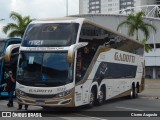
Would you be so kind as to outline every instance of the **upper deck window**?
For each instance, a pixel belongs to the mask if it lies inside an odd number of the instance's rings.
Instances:
[[[76,41],[77,34],[79,26],[79,24],[77,23],[40,23],[36,24],[30,24],[27,29],[26,31],[22,42],[22,46],[30,47],[30,46],[34,47],[38,46],[43,47],[55,47],[70,46],[70,45],[75,43]]]

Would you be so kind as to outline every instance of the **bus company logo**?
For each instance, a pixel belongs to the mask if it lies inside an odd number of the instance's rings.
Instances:
[[[121,61],[131,63],[135,63],[135,56],[130,55],[126,54],[122,54],[122,53],[115,52],[115,54],[114,59],[118,61]]]
[[[11,114],[11,112],[2,112],[2,117],[12,117]]]
[[[52,93],[54,91],[52,90],[48,90],[36,89],[29,89],[29,92],[32,93]]]

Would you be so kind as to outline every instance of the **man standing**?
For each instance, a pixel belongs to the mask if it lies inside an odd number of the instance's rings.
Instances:
[[[13,77],[13,75],[12,71],[9,71],[9,76],[6,88],[7,92],[8,90],[9,100],[7,106],[9,107],[13,107],[13,96],[15,89],[16,81]]]

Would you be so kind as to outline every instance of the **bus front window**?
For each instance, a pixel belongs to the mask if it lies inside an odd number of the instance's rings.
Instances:
[[[40,79],[41,71],[42,57],[43,57],[42,55],[44,54],[40,53],[21,53],[20,56],[19,64],[17,74],[17,79],[30,80],[35,80],[33,81]]]
[[[64,83],[63,82],[69,83],[72,79],[72,72],[71,75],[69,69],[70,71],[72,69],[71,65],[68,64],[67,59],[67,53],[45,53],[43,59],[42,75],[42,81],[48,81],[52,82],[53,81],[60,82]]]
[[[77,23],[40,23],[36,24],[30,24],[27,29],[25,33],[24,38],[22,42],[22,46],[29,47],[38,47],[36,46],[43,47],[59,47],[70,46],[70,45],[75,43],[76,41],[77,34],[79,26],[79,24]]]
[[[67,59],[67,52],[62,53],[58,53],[58,52],[56,53],[21,53],[19,63],[17,74],[17,81],[20,82],[25,85],[36,86],[37,86],[40,84],[44,84],[46,88],[46,86],[57,86],[64,85],[73,81],[72,76],[72,68],[73,68],[71,64],[68,64]]]

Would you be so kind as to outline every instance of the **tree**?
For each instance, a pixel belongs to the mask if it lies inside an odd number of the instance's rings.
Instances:
[[[5,34],[7,34],[9,31],[8,37],[16,37],[14,36],[20,37],[22,38],[26,28],[28,25],[33,19],[30,19],[30,16],[26,16],[22,17],[23,16],[16,12],[11,12],[10,17],[12,19],[17,22],[15,23],[9,23],[5,26],[2,28],[4,29],[2,29]]]
[[[140,30],[144,33],[146,39],[148,39],[150,35],[149,28],[153,29],[155,33],[156,31],[156,30],[155,26],[152,25],[143,21],[143,19],[144,13],[142,12],[137,12],[139,13],[134,14],[136,15],[130,14],[125,21],[123,21],[118,25],[117,30],[124,25],[127,25],[129,30],[128,29],[128,34],[129,36],[133,36],[135,32],[136,34],[136,40],[139,40],[138,33],[139,29]]]
[[[152,47],[148,44],[146,44],[146,40],[147,41],[145,37],[142,41],[141,41],[144,46],[144,47],[145,52],[149,53],[147,52],[152,51]]]
[[[129,26],[128,27],[128,35],[130,36],[134,36],[135,32],[136,34],[136,40],[139,41],[139,30],[141,30],[144,34],[145,38],[141,41],[140,42],[145,45],[145,51],[146,51],[146,52],[151,50],[151,47],[148,45],[146,45],[145,44],[148,39],[150,35],[150,29],[152,29],[155,33],[156,31],[156,27],[151,24],[144,22],[143,19],[144,13],[142,12],[137,12],[139,13],[134,14],[136,15],[130,14],[125,21],[123,21],[118,25],[117,30],[121,27],[125,25]]]

